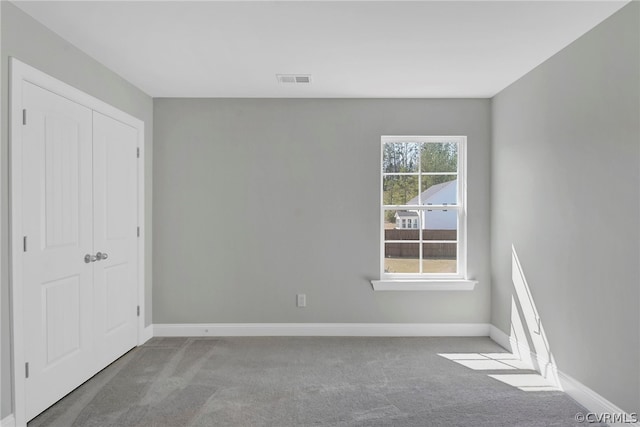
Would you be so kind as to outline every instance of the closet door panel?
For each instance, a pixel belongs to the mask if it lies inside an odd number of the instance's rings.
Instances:
[[[22,256],[24,348],[28,372],[25,384],[27,418],[32,418],[89,378],[93,372],[93,269],[91,263],[84,263],[85,255],[92,253],[93,242],[92,197],[92,111],[87,108],[28,82],[23,82],[23,103],[26,119],[22,127],[22,163],[21,168],[22,192],[22,229],[24,244]]]
[[[93,112],[93,138],[94,156],[93,160],[94,184],[93,194],[94,208],[94,250],[103,257],[94,263],[94,274],[97,352],[101,365],[108,364],[135,346],[137,342],[137,157],[137,129],[102,114]]]

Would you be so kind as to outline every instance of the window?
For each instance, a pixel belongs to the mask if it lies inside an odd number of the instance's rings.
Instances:
[[[465,163],[466,136],[441,137],[423,136],[418,137],[400,136],[382,136],[381,213],[381,279],[464,279],[466,275],[466,199]]]

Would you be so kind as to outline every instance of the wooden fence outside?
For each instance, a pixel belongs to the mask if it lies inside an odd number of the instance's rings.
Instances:
[[[457,246],[455,242],[457,238],[457,230],[422,230],[423,236],[423,258],[455,258],[457,253]],[[385,241],[392,240],[408,241],[405,243],[385,243],[385,257],[414,258],[419,258],[419,234],[420,230],[388,229],[385,232]],[[451,240],[451,243],[428,243],[433,240],[438,241]]]

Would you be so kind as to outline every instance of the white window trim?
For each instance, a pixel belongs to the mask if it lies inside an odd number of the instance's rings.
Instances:
[[[376,291],[469,291],[474,289],[478,282],[474,280],[467,280],[457,279],[449,280],[427,279],[391,279],[387,280],[371,280],[372,287]]]
[[[466,290],[473,290],[478,281],[467,279],[467,196],[466,192],[467,182],[466,174],[467,168],[467,137],[459,135],[439,136],[401,136],[383,135],[381,138],[379,171],[380,175],[380,258],[380,280],[370,280],[374,290],[379,291]],[[382,168],[385,143],[396,142],[442,142],[446,140],[458,143],[458,168],[457,175],[459,200],[461,206],[458,210],[459,219],[458,223],[457,258],[458,272],[438,274],[430,273],[415,274],[385,273],[384,269],[385,247],[384,218],[385,211],[383,185],[384,172]]]

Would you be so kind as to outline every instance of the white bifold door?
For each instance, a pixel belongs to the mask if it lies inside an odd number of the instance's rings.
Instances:
[[[137,344],[137,157],[137,129],[25,81],[22,92],[25,115],[22,131],[21,193],[23,246],[22,265],[26,416],[30,420]]]

